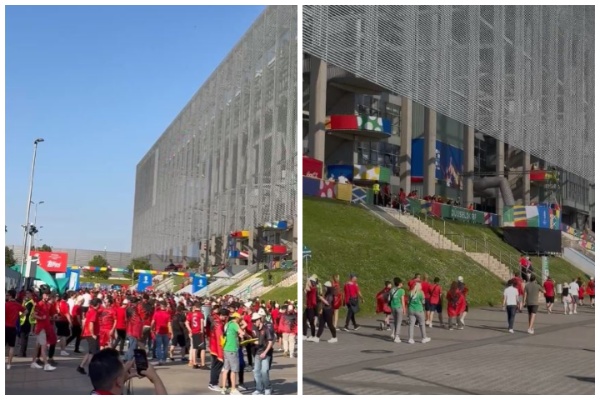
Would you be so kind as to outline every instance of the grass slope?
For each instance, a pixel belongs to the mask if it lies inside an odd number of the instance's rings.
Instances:
[[[494,275],[462,253],[436,249],[409,232],[391,227],[362,208],[341,202],[304,197],[303,202],[304,244],[312,250],[312,258],[308,264],[304,263],[304,279],[315,272],[322,282],[329,280],[333,273],[339,273],[342,281],[346,280],[350,273],[357,274],[365,302],[361,310],[371,313],[375,311],[375,295],[383,286],[385,281],[398,276],[406,282],[418,272],[422,274],[427,273],[431,280],[436,276],[440,277],[442,285],[446,291],[453,280],[462,275],[470,289],[469,302],[474,306],[497,304],[501,301],[503,283]]]
[[[515,272],[519,270],[519,265],[518,263],[520,255],[519,251],[503,241],[501,229],[446,220],[444,230],[444,221],[437,219],[427,218],[426,223],[441,233],[445,233],[447,238],[458,244],[462,247],[463,243],[462,235],[466,236],[466,247],[467,251],[472,252],[478,251],[483,252],[482,248],[485,247],[485,240],[493,247],[488,247],[496,258],[502,257],[502,261]],[[550,275],[557,283],[570,282],[577,277],[585,275],[582,271],[562,258],[551,256],[549,260]],[[530,256],[536,275],[541,278],[542,264],[542,257]]]
[[[298,291],[297,283],[289,287],[282,287],[276,288],[262,295],[261,298],[264,298],[266,300],[272,300],[277,301],[280,305],[284,302],[289,299],[293,300],[297,300],[297,289]]]

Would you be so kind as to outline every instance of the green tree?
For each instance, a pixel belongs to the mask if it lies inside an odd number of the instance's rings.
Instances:
[[[124,276],[136,280],[139,274],[132,272],[135,270],[152,270],[153,268],[149,261],[144,258],[139,258],[131,260],[131,261],[127,268],[129,270],[126,272],[124,272]]]
[[[200,264],[198,260],[190,260],[188,264],[188,269],[191,271],[199,271]]]
[[[48,252],[52,252],[52,248],[46,244],[43,245],[39,248],[38,249],[39,251]]]
[[[7,268],[16,265],[16,260],[14,256],[14,253],[13,249],[12,249],[7,246],[5,246],[5,267]]]
[[[97,278],[106,280],[110,278],[110,271],[89,271],[85,270],[84,273],[86,277],[93,278]],[[88,263],[89,266],[98,267],[107,267],[108,263],[106,259],[99,255],[95,255]]]

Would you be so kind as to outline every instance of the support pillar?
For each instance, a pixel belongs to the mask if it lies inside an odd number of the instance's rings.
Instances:
[[[523,166],[522,164],[523,172],[522,197],[523,205],[528,206],[531,201],[531,189],[530,180],[531,158],[529,153],[523,151]]]
[[[412,100],[406,97],[402,97],[401,102],[400,152],[400,187],[403,188],[406,194],[410,193],[411,189],[411,165],[412,143],[412,138],[413,134],[412,129]]]
[[[497,139],[496,144],[496,172],[498,177],[504,177],[505,157],[505,147],[504,143]],[[503,213],[504,202],[501,194],[500,189],[496,189],[496,211],[499,216],[500,221],[501,220]]]
[[[315,56],[311,56],[310,63],[310,81],[309,130],[308,140],[309,144],[309,156],[325,163],[325,130],[326,108],[327,76],[327,64],[323,61]]]
[[[475,129],[471,126],[465,126],[463,141],[464,145],[463,160],[463,176],[462,180],[463,186],[463,206],[466,207],[474,201],[473,187],[474,171],[474,151]]]
[[[429,108],[425,108],[424,145],[424,175],[423,196],[434,195],[435,194],[436,175],[435,177],[436,169],[436,140],[437,118],[437,113]]]

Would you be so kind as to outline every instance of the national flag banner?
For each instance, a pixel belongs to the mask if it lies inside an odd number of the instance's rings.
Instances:
[[[526,211],[525,206],[514,206],[513,208],[514,226],[517,227],[527,227],[527,215]]]
[[[320,181],[319,192],[319,197],[324,198],[336,199],[335,193],[336,185],[335,181]]]
[[[367,204],[367,190],[364,188],[355,186],[352,190],[352,203],[355,204]]]
[[[337,198],[338,200],[342,200],[350,202],[352,201],[352,188],[353,188],[351,184],[346,184],[338,183],[336,186]]]
[[[527,221],[527,226],[530,227],[535,227],[535,228],[539,227],[539,216],[538,207],[536,206],[526,206],[525,209]]]

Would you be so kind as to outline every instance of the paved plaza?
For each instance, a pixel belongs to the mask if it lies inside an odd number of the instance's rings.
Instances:
[[[30,368],[31,359],[15,358],[11,370],[6,370],[6,380],[5,395],[88,395],[92,389],[89,377],[77,373],[76,368],[81,361],[82,355],[78,355],[66,357],[54,356],[58,364],[56,370],[51,372]],[[168,362],[165,366],[155,367],[167,389],[168,394],[179,395],[220,395],[220,393],[208,390],[209,376],[210,370],[193,370],[178,360],[174,362]],[[274,394],[297,394],[297,359],[284,358],[281,353],[275,353],[272,369],[270,376],[273,386]],[[153,387],[147,379],[133,379],[133,395],[146,395],[153,394]],[[254,381],[252,372],[245,372],[245,380],[246,386],[249,390],[242,394],[250,394],[254,389]],[[34,341],[32,336],[29,349],[33,348]],[[82,343],[82,352],[86,345]],[[68,350],[72,351],[72,345]]]
[[[415,327],[415,345],[407,344],[408,327],[403,325],[401,335],[403,342],[398,344],[392,342],[388,331],[378,331],[379,320],[375,318],[359,318],[360,330],[348,332],[338,331],[339,343],[327,344],[330,334],[326,328],[320,343],[303,342],[303,394],[316,395],[329,394],[352,395],[407,394],[490,394],[499,395],[532,394],[593,395],[595,384],[595,311],[589,307],[579,308],[577,315],[562,315],[562,305],[556,303],[555,314],[547,315],[543,305],[537,317],[534,336],[527,334],[527,313],[517,314],[514,335],[507,332],[506,314],[500,307],[472,310],[468,315],[465,329],[450,331],[435,327],[426,331],[432,342],[419,344],[420,330]],[[340,318],[339,327],[345,322]]]

